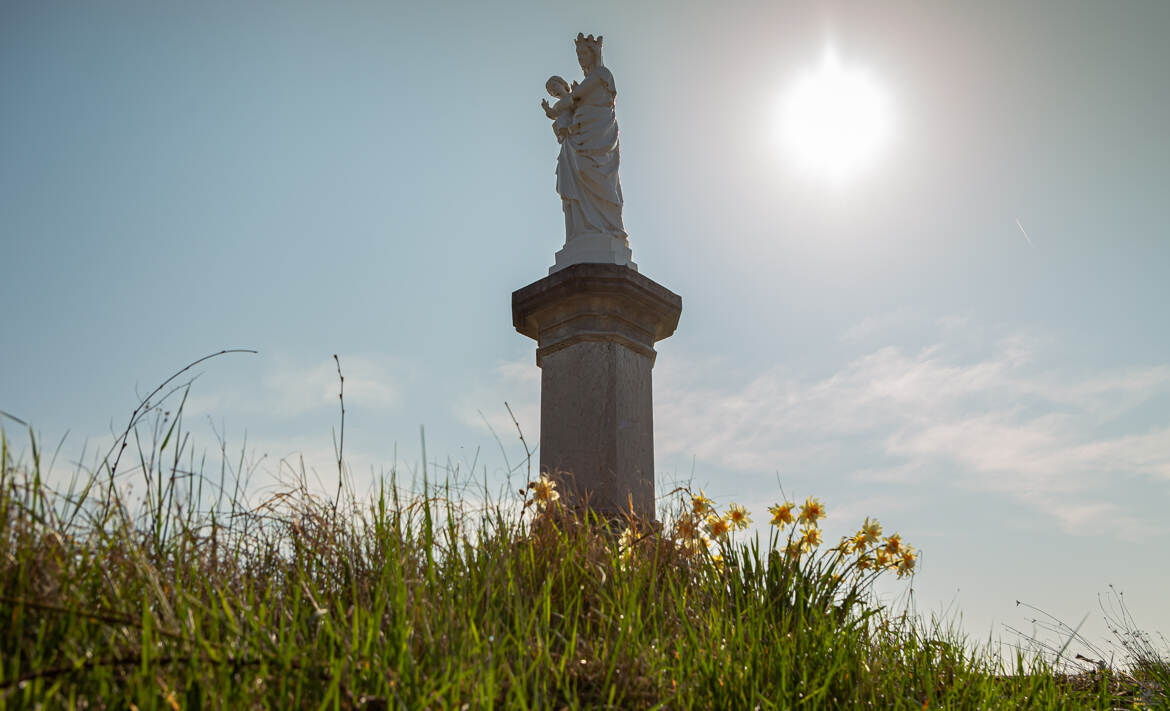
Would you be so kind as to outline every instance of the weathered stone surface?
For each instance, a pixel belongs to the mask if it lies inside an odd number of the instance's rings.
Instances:
[[[681,311],[681,298],[648,278],[624,266],[609,264],[573,264],[513,293],[513,320],[518,331],[537,340],[537,363],[542,369],[540,469],[559,478],[569,501],[586,501],[601,515],[611,516],[631,512],[646,519],[654,517],[654,480],[652,390],[651,372],[656,354],[653,343],[674,333]]]

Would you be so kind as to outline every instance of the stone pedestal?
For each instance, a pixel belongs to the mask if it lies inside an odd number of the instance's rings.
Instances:
[[[548,269],[550,275],[571,265],[581,263],[599,263],[623,265],[637,272],[637,266],[632,260],[632,253],[625,238],[616,238],[609,234],[582,234],[568,240],[565,246],[555,254],[555,264]]]
[[[570,504],[586,501],[596,513],[608,517],[631,513],[652,521],[655,512],[651,370],[655,359],[654,343],[673,334],[681,312],[681,297],[625,265],[591,263],[569,265],[512,294],[513,323],[518,332],[537,340],[536,364],[542,368],[540,470],[556,477]]]

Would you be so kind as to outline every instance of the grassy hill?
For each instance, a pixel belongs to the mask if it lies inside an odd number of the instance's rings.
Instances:
[[[879,606],[871,588],[877,577],[912,575],[915,550],[867,521],[855,537],[832,545],[820,542],[818,500],[772,506],[769,540],[738,541],[735,531],[746,512],[736,506],[719,514],[699,492],[675,491],[660,523],[598,522],[566,508],[547,479],[505,502],[447,484],[405,494],[390,477],[371,498],[314,496],[302,483],[247,505],[234,483],[203,473],[173,417],[144,407],[98,470],[58,492],[46,485],[35,440],[25,461],[15,461],[5,434],[0,459],[0,708],[243,709],[671,708],[730,709],[833,708],[1167,708],[1170,667],[1140,636],[1124,668],[1058,674],[1048,657],[1018,655],[1008,664],[955,633]],[[148,428],[138,416],[149,413],[159,418]]]

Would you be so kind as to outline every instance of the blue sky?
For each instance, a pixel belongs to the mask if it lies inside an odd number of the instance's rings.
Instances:
[[[110,440],[144,392],[196,357],[230,346],[259,349],[201,366],[188,411],[195,434],[213,454],[218,448],[210,421],[234,449],[247,442],[271,482],[280,460],[298,453],[328,481],[337,406],[334,352],[346,373],[346,446],[354,476],[419,465],[419,425],[426,426],[428,460],[485,466],[502,483],[505,459],[483,420],[498,429],[513,465],[521,452],[503,403],[510,402],[530,442],[538,439],[539,378],[531,342],[511,329],[510,293],[545,274],[564,237],[553,172],[557,148],[539,104],[549,74],[579,78],[571,39],[580,31],[605,34],[605,61],[617,79],[626,227],[640,271],[684,297],[678,333],[660,344],[654,384],[658,490],[689,477],[720,502],[743,501],[760,521],[780,493],[821,496],[833,534],[873,514],[925,552],[914,589],[920,610],[960,609],[974,637],[1005,637],[1002,624],[1031,629],[1018,598],[1076,624],[1111,582],[1123,590],[1140,624],[1170,632],[1167,505],[1170,501],[1170,285],[1170,186],[1168,5],[1159,2],[913,3],[313,3],[9,2],[0,7],[0,294],[4,307],[0,408],[28,421],[70,461]],[[840,186],[812,179],[776,144],[777,104],[787,88],[829,48],[880,83],[891,105],[891,138],[864,171]]]

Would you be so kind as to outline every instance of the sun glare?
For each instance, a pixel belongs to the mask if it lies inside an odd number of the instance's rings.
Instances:
[[[855,177],[872,162],[889,138],[891,120],[887,96],[864,70],[843,65],[832,51],[827,51],[820,65],[801,74],[783,96],[779,106],[779,139],[785,150],[806,171],[834,183],[841,183]]]

